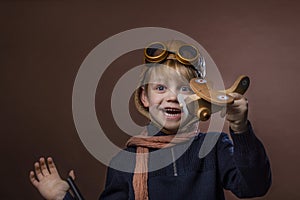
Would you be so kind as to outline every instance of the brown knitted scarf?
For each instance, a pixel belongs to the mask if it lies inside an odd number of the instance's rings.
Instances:
[[[189,140],[197,134],[198,130],[190,132],[188,133],[181,133],[176,135],[158,136],[148,136],[147,130],[144,130],[140,135],[131,138],[127,141],[126,146],[137,146],[136,155],[136,162],[135,169],[133,177],[133,186],[135,198],[137,200],[148,200],[148,189],[147,185],[148,175],[148,164],[149,148],[158,148],[156,149],[171,147],[177,144],[185,142]]]

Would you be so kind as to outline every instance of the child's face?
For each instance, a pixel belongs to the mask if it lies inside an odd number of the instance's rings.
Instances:
[[[152,71],[150,76],[149,81],[147,88],[147,94],[145,90],[142,93],[141,99],[145,107],[149,108],[149,112],[151,117],[151,120],[155,120],[159,125],[172,132],[176,132],[181,124],[185,124],[185,123],[189,118],[186,113],[184,113],[178,101],[178,95],[190,95],[193,93],[189,85],[189,81],[173,69],[172,68],[164,67],[164,70],[156,71]]]

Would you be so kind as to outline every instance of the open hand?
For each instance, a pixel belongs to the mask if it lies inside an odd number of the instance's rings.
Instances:
[[[41,157],[39,161],[34,163],[34,171],[30,171],[29,177],[31,182],[38,190],[43,197],[48,200],[62,200],[64,197],[69,188],[69,186],[67,182],[61,179],[52,158],[47,158],[47,164],[45,158]],[[75,178],[73,170],[71,170],[69,174],[73,179]]]

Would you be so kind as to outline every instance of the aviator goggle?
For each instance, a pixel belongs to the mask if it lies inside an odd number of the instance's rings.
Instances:
[[[159,63],[168,59],[168,55],[170,54],[174,54],[177,61],[178,61],[184,65],[186,65],[192,67],[196,72],[198,77],[204,79],[206,72],[205,59],[200,54],[197,48],[191,45],[185,44],[181,45],[177,50],[173,51],[167,48],[165,44],[160,42],[154,42],[144,49],[145,59],[146,63]]]

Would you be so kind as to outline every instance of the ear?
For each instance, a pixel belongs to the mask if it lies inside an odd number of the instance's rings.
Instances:
[[[145,90],[145,87],[141,87],[141,91],[142,90],[140,95],[140,99],[143,104],[144,107],[148,108],[149,106],[149,102],[148,97]]]

